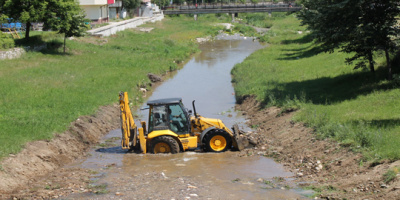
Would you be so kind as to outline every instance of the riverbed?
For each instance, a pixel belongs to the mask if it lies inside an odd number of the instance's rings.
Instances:
[[[94,148],[89,154],[90,156],[70,166],[87,169],[93,171],[90,191],[72,194],[66,198],[81,199],[219,199],[305,199],[305,192],[297,188],[293,181],[293,174],[284,170],[283,166],[264,156],[239,157],[238,152],[230,151],[222,153],[204,153],[199,150],[175,154],[160,154],[162,155],[132,153],[121,149],[119,142],[122,132],[118,129],[111,132],[102,139],[103,144],[111,142],[116,145]],[[152,91],[149,100],[164,98],[180,97],[187,108],[192,110],[191,103],[195,100],[197,113],[203,116],[213,118],[219,118],[229,127],[236,123],[245,131],[255,131],[245,125],[246,120],[234,108],[236,102],[230,72],[234,65],[241,62],[254,51],[264,47],[254,39],[240,36],[219,35],[215,40],[209,41],[200,45],[201,53],[197,54],[174,75]],[[139,116],[135,121],[147,121],[148,110],[138,110]]]

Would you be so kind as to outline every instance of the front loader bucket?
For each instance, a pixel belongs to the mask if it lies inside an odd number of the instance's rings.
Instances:
[[[239,128],[237,124],[236,124],[232,127],[233,133],[232,139],[233,141],[233,145],[236,149],[240,151],[244,149],[247,145],[246,142],[248,143],[247,139],[243,138],[245,137],[240,137],[240,132]]]
[[[138,128],[139,130],[139,140],[140,148],[143,154],[144,154],[148,153],[145,151],[147,151],[146,146],[146,139],[144,135],[144,131],[143,128]]]

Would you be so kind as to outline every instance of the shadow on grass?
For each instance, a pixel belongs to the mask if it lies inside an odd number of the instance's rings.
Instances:
[[[386,70],[381,66],[374,74],[368,71],[356,72],[349,74],[340,75],[335,77],[323,77],[311,80],[300,81],[296,81],[288,83],[280,83],[274,82],[268,83],[275,88],[266,92],[267,96],[262,104],[267,105],[271,103],[271,97],[279,105],[284,105],[286,100],[296,97],[299,99],[302,98],[314,104],[320,104],[324,105],[329,104],[336,103],[356,98],[361,95],[366,95],[372,92],[382,90],[393,89],[394,87],[393,83],[387,82],[382,83],[381,81],[385,79]]]
[[[278,58],[278,60],[294,60],[302,58],[308,58],[319,54],[320,53],[325,52],[325,50],[323,47],[319,46],[311,45],[313,47],[294,49],[286,49],[283,51],[288,51],[293,52],[295,53],[289,53],[283,54],[286,56],[282,58]]]
[[[29,51],[35,51],[35,50],[39,51],[44,54],[59,55],[71,55],[71,54],[67,52],[65,53],[62,51],[63,43],[62,41],[55,39],[49,41],[45,41],[43,40],[41,35],[37,35],[35,36],[31,36],[28,40],[24,38],[22,39],[16,39],[15,42],[16,47],[23,47],[21,48],[29,47]]]
[[[316,45],[313,41],[314,39],[311,33],[306,35],[300,38],[289,40],[283,40],[282,43],[283,45],[294,44],[309,44],[309,46],[307,47],[287,49],[283,49],[283,51],[293,52],[294,53],[289,53],[283,54],[286,56],[277,60],[294,60],[302,58],[306,58],[314,56],[320,53],[325,52],[328,50],[321,45]]]
[[[371,127],[382,129],[391,128],[397,127],[400,123],[400,119],[382,119],[378,120],[365,121],[361,122],[364,123]],[[359,125],[360,123],[360,121],[352,121],[351,124],[355,125]]]
[[[289,40],[284,40],[280,43],[285,44],[295,44],[293,43],[301,44],[310,43],[314,40],[314,36],[313,38],[312,34],[307,34],[300,38]]]

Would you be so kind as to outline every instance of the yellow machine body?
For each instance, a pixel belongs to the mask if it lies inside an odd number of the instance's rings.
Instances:
[[[151,139],[161,136],[170,136],[174,138],[181,146],[182,144],[183,151],[185,151],[189,149],[196,149],[198,146],[198,137],[196,136],[190,136],[190,134],[183,135],[179,135],[170,130],[159,130],[157,131],[153,131],[150,133],[148,135],[146,139],[147,139],[150,143]]]
[[[240,151],[242,149],[238,145],[238,137],[235,132],[226,127],[220,119],[216,119],[206,118],[199,115],[191,116],[187,114],[179,98],[159,100],[148,102],[149,108],[149,116],[148,129],[146,126],[146,122],[142,121],[139,129],[135,123],[129,105],[128,96],[126,92],[120,94],[121,123],[122,137],[121,145],[123,149],[137,150],[143,153],[151,152],[156,153],[176,153],[180,151],[193,150],[200,147],[207,151],[219,152],[227,150],[232,146]],[[172,118],[171,107],[183,107],[179,116],[185,118],[181,124],[185,131],[178,131],[178,129],[173,130],[172,120],[168,123],[167,117]],[[164,124],[162,123],[164,118]]]

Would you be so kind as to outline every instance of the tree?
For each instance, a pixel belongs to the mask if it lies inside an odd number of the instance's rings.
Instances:
[[[170,3],[166,0],[153,0],[152,3],[153,1],[156,5],[160,6],[160,8],[168,5]]]
[[[47,10],[46,10],[44,22],[44,28],[55,30],[57,30],[59,34],[64,34],[64,54],[66,51],[66,38],[69,37],[76,36],[78,37],[83,35],[87,28],[85,24],[85,18],[84,20],[85,15],[84,11],[80,7],[78,1],[74,0],[47,0],[49,5]]]
[[[0,23],[5,23],[6,22],[8,17],[6,15],[2,14],[0,14]]]
[[[249,0],[252,2],[250,3],[256,4],[260,1],[258,0]]]
[[[8,17],[9,16],[6,16],[4,12],[4,7],[3,9],[5,2],[5,0],[0,0],[0,23],[4,23]]]
[[[390,35],[398,35],[398,31],[394,26],[396,19],[395,17],[399,14],[399,8],[394,0],[338,0],[334,1],[328,0],[302,0],[304,8],[299,14],[299,17],[302,21],[302,25],[308,25],[308,29],[311,30],[316,42],[320,43],[324,50],[328,52],[333,52],[335,48],[339,48],[343,51],[348,53],[355,52],[354,56],[346,59],[347,64],[357,60],[356,68],[361,67],[365,67],[367,61],[371,72],[375,72],[373,56],[374,52],[381,50],[385,51],[385,55],[387,59],[388,75],[388,79],[391,79],[391,70],[389,56],[389,52],[394,49],[394,41],[391,40]]]
[[[128,10],[134,9],[140,6],[140,2],[142,1],[138,0],[122,0],[122,7]]]
[[[26,23],[26,29],[25,38],[29,40],[29,34],[31,26],[31,23],[34,22],[42,20],[44,12],[45,12],[47,6],[47,2],[42,0],[6,0],[4,6],[3,5],[4,13],[5,14],[9,16],[9,17],[22,22],[22,23]]]
[[[153,0],[155,1],[151,1],[153,2],[159,6],[162,7],[168,6],[170,3],[170,1],[168,0]]]

